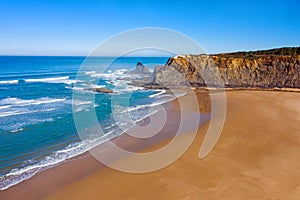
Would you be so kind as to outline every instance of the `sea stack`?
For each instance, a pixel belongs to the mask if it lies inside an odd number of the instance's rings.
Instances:
[[[126,74],[137,75],[150,75],[152,74],[149,69],[140,62],[139,61],[136,65],[135,69],[133,69],[131,70],[126,72]]]

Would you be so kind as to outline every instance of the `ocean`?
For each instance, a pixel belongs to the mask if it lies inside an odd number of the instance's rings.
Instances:
[[[50,167],[57,165],[85,152],[90,148],[123,133],[124,129],[119,126],[129,124],[125,121],[116,120],[112,112],[117,112],[118,116],[125,114],[131,116],[131,123],[141,120],[153,112],[152,107],[172,99],[172,95],[168,95],[162,90],[146,90],[142,88],[130,85],[130,79],[124,73],[128,70],[134,68],[137,62],[141,62],[151,70],[158,64],[165,64],[168,58],[164,57],[122,57],[117,59],[107,67],[106,62],[112,58],[100,57],[94,58],[85,63],[84,71],[80,68],[86,57],[38,56],[0,56],[0,190],[4,190],[33,176],[37,173]],[[79,137],[74,121],[74,113],[88,113],[92,111],[96,113],[97,119],[103,131],[103,135],[85,139]],[[114,93],[97,93],[87,89],[89,88],[102,88],[113,89]],[[84,97],[93,95],[94,100],[72,99],[74,92]],[[127,100],[124,104],[120,104],[117,110],[112,104],[112,100],[121,103],[123,98]]]

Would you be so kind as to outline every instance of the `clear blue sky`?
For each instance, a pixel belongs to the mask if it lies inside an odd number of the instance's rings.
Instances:
[[[193,38],[210,53],[227,52],[241,50],[252,50],[286,46],[300,46],[300,1],[295,0],[269,1],[199,1],[168,1],[141,1],[124,1],[108,0],[104,1],[54,0],[24,0],[20,1],[8,0],[1,0],[0,5],[0,55],[30,55],[34,54],[41,55],[82,55],[86,54],[108,37],[123,31],[130,29],[144,27],[160,27],[172,29],[183,33]]]

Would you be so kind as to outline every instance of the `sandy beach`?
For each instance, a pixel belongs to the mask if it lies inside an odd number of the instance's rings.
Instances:
[[[300,93],[296,93],[273,91],[227,91],[227,109],[225,125],[218,143],[210,154],[202,160],[197,157],[210,121],[204,120],[197,131],[197,135],[190,148],[176,162],[165,168],[151,173],[137,174],[126,173],[114,170],[104,166],[87,153],[81,158],[40,173],[32,178],[7,190],[0,192],[0,199],[19,199],[23,197],[27,199],[168,199],[270,199],[298,199],[300,192],[300,164],[299,160],[300,146],[300,125],[298,116],[300,116]],[[152,151],[167,144],[176,126],[176,115],[179,109],[177,102],[172,102],[173,106],[169,109],[170,117],[165,129],[157,135],[167,135],[157,137],[152,140],[141,142],[125,136],[114,141],[121,146],[137,152],[144,151]],[[200,111],[204,113],[209,111],[209,98],[201,92],[197,92],[199,98]],[[190,112],[199,112],[197,106],[189,104],[189,95],[182,97]],[[184,140],[190,133],[186,133],[179,136]],[[120,158],[120,160],[129,159],[131,158]],[[218,95],[217,92],[210,95]]]
[[[3,0],[0,7],[1,24],[0,51],[0,200],[300,200],[300,17],[299,12],[300,0],[252,1],[123,1],[117,0],[109,1]]]

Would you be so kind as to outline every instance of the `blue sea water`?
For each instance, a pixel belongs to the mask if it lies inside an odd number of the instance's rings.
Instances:
[[[103,129],[103,137],[92,140],[97,144],[123,133],[119,127],[121,122],[113,118],[111,105],[112,99],[116,99],[120,102],[130,95],[128,105],[120,103],[119,113],[130,113],[133,121],[137,121],[148,115],[150,106],[170,100],[171,96],[163,95],[164,91],[156,90],[147,90],[129,85],[130,80],[124,81],[125,71],[135,67],[139,60],[152,70],[157,64],[164,64],[168,58],[162,57],[122,57],[117,59],[107,67],[107,63],[113,58],[100,57],[94,58],[85,63],[84,70],[79,71],[86,57],[56,57],[0,56],[0,191],[31,177],[38,172],[47,168],[58,164],[89,150],[78,135],[74,122],[74,113],[81,113],[95,111],[99,123]],[[87,88],[104,87],[114,90],[113,94],[94,93]],[[82,99],[72,99],[74,92],[83,96],[95,95],[94,101]]]

